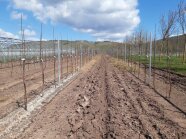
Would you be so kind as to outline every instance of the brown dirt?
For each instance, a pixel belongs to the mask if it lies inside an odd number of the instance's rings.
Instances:
[[[62,91],[49,103],[37,112],[33,113],[31,123],[28,128],[25,129],[18,138],[33,139],[43,139],[41,138],[50,139],[57,138],[61,139],[65,138],[80,139],[87,139],[91,138],[100,139],[104,138],[113,139],[181,139],[186,139],[186,120],[184,115],[180,113],[171,105],[142,82],[126,71],[119,70],[110,63],[107,57],[103,56],[96,60],[92,61],[82,72],[78,78]]]
[[[0,118],[2,118],[17,108],[18,108],[18,105],[22,106],[23,101],[24,91],[22,77],[22,69],[19,63],[15,62],[14,65],[18,65],[13,68],[12,77],[11,74],[12,69],[7,67],[8,66],[4,65],[0,68],[0,96]],[[47,88],[51,86],[54,82],[54,68],[53,59],[49,59],[46,63],[46,67],[44,72],[45,74],[45,85],[43,89],[42,86],[42,77],[40,63],[38,63],[26,65],[26,72],[25,70],[26,76],[26,81],[27,91],[28,101],[32,100],[35,96],[40,94],[42,90]],[[67,62],[65,56],[63,59],[63,63],[62,67],[63,69],[63,73],[62,77],[65,77],[67,74]],[[72,71],[71,63],[71,59],[69,59],[68,65],[69,73],[73,72]],[[56,62],[56,74],[58,73],[57,60]],[[76,63],[73,60],[74,64]],[[57,79],[57,74],[56,77]]]

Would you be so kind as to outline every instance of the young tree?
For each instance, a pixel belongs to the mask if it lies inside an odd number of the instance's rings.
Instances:
[[[61,52],[61,78],[63,81],[63,43],[62,45],[63,42],[61,37],[61,46],[60,44]]]
[[[22,60],[22,75],[24,90],[24,98],[25,110],[27,110],[27,91],[26,87],[25,72],[25,66],[26,62],[25,55],[25,42],[24,29],[22,32],[22,44],[23,52],[23,56],[21,60]]]
[[[139,79],[141,64],[141,59],[142,49],[142,45],[144,41],[143,34],[143,30],[140,30],[137,34],[135,38],[135,44],[137,45],[138,49],[138,77]]]
[[[54,65],[54,84],[56,88],[56,52],[55,45],[56,41],[54,39],[54,27],[53,30],[53,51]]]
[[[44,88],[44,70],[43,59],[43,55],[42,42],[42,25],[41,23],[41,28],[40,41],[40,63],[42,75],[42,88]]]
[[[155,28],[154,36],[153,49],[153,61],[154,65],[153,63],[154,68],[153,73],[153,86],[155,89],[155,74],[156,60],[156,25]]]
[[[173,32],[175,28],[176,15],[177,15],[175,11],[169,11],[169,14],[168,12],[167,18],[163,15],[160,20],[160,27],[162,38],[162,46],[166,48],[167,64],[167,71],[169,83],[169,87],[168,94],[169,92],[169,97],[170,99],[171,88],[171,84],[170,69],[170,61],[169,46],[169,38],[170,36]]]
[[[178,5],[178,12],[177,10],[178,14],[177,18],[178,17],[177,19],[181,29],[182,33],[184,36],[184,43],[183,58],[183,62],[186,62],[186,35],[185,31],[186,27],[186,2],[185,4],[183,0],[181,0],[179,4]]]
[[[145,61],[149,60],[148,59],[148,34],[146,31],[145,38]],[[146,77],[147,73],[147,65],[145,62],[144,71],[144,76],[145,74],[144,80],[146,84],[147,82],[147,75]]]

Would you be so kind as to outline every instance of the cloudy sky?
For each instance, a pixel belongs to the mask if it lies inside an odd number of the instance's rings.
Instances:
[[[106,40],[119,41],[123,40],[125,36],[130,35],[136,30],[140,28],[143,28],[148,31],[154,31],[154,26],[159,23],[159,19],[161,15],[168,12],[168,10],[176,9],[176,5],[178,4],[179,0],[0,0],[0,36],[3,37],[20,38],[21,19],[21,13],[22,15],[24,32],[25,32],[26,39],[35,40],[39,39],[40,33],[40,24],[43,23],[43,39],[52,39],[52,31],[54,26],[55,34],[55,38],[61,38],[71,40],[88,40],[92,41],[101,40]]]

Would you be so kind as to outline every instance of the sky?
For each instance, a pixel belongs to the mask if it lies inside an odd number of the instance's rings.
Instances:
[[[122,41],[125,37],[133,34],[136,30],[143,29],[149,32],[154,32],[155,28],[155,24],[158,28],[160,18],[163,14],[167,14],[169,10],[175,10],[180,0],[102,0],[104,1],[98,0],[0,0],[0,37],[21,38],[21,14],[22,16],[22,26],[24,30],[25,38],[31,40],[38,40],[40,36],[41,24],[43,25],[43,40],[49,40],[53,39],[53,27],[54,29],[54,35],[55,39],[81,40],[96,41],[102,41],[106,40],[115,41]]]

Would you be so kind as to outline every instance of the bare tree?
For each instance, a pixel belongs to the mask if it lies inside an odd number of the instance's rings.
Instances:
[[[43,55],[42,42],[42,25],[41,23],[41,28],[40,41],[40,63],[42,74],[42,88],[44,88],[44,70],[43,59]]]
[[[186,3],[183,2],[185,1],[181,0],[179,4],[178,5],[178,12],[177,10],[178,14],[178,18],[177,19],[181,29],[182,33],[184,36],[184,43],[183,58],[183,62],[186,62],[186,36],[185,32],[186,26]]]
[[[138,69],[139,67],[138,72],[138,77],[139,79],[141,64],[141,59],[142,49],[142,45],[144,41],[143,32],[142,28],[137,34],[135,38],[135,43],[138,47]]]
[[[22,32],[22,44],[23,52],[23,56],[21,60],[22,60],[22,75],[24,90],[24,98],[25,110],[27,110],[27,91],[26,87],[25,72],[25,66],[26,62],[25,55],[25,40],[24,36],[25,38],[24,33],[24,29]]]
[[[154,60],[153,64],[154,62],[153,66],[156,67],[156,24],[155,26],[154,38],[153,49],[153,62]],[[155,69],[154,67],[153,74],[153,86],[155,90]]]
[[[160,29],[162,37],[163,40],[167,40],[174,31],[175,29],[175,23],[177,15],[175,11],[169,11],[168,16],[167,14],[167,18],[163,15],[160,20]]]
[[[22,76],[24,91],[24,109],[27,110],[27,90],[26,86],[25,73],[25,66],[26,62],[25,55],[25,37],[24,30],[22,26],[22,13],[21,16],[21,39],[22,37],[21,43],[21,47],[20,51],[21,63],[20,61],[21,65],[20,63],[22,70]]]
[[[145,61],[149,60],[148,59],[148,33],[146,33],[145,38]],[[145,63],[144,73],[145,77],[144,76],[145,80],[144,78],[145,83],[147,83],[147,75],[146,77],[147,73],[147,64]]]
[[[56,54],[55,56],[56,52],[55,45],[56,41],[54,39],[54,27],[53,30],[53,58],[54,62],[53,60],[54,64],[54,84],[56,88]]]
[[[172,90],[171,85],[170,69],[170,61],[169,46],[169,38],[171,34],[172,34],[175,28],[175,20],[176,22],[177,13],[174,11],[169,11],[168,16],[167,14],[167,18],[163,15],[160,20],[160,27],[162,38],[162,46],[166,48],[167,62],[167,71],[169,83],[169,89],[168,91],[169,97],[170,99],[171,88]]]
[[[61,46],[60,44],[61,48],[60,46],[61,50],[61,78],[63,81],[63,46],[62,42],[63,44],[62,38],[61,36]]]

